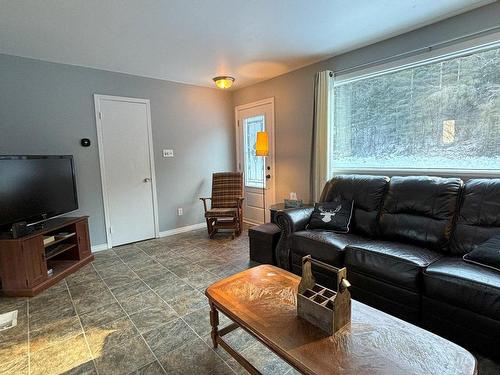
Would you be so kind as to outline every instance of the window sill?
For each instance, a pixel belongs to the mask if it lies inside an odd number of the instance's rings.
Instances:
[[[405,176],[408,175],[419,175],[442,176],[477,178],[483,177],[488,178],[500,177],[500,170],[471,170],[449,169],[413,169],[383,168],[334,168],[331,173],[331,175],[344,174],[365,174],[386,175],[390,176],[401,175]]]

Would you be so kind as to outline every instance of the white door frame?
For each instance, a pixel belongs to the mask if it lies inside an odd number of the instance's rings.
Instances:
[[[271,184],[272,196],[268,197],[272,203],[276,203],[276,183],[275,185],[276,177],[275,150],[275,134],[276,130],[275,113],[275,104],[274,97],[270,97],[268,98],[249,103],[235,106],[235,119],[236,149],[236,153],[237,171],[242,173],[241,163],[242,165],[241,154],[241,148],[242,148],[240,136],[238,119],[239,117],[239,111],[253,108],[258,106],[270,104],[272,109],[272,120],[273,129],[272,134],[273,138],[270,143],[271,143],[271,157],[270,157],[273,167],[273,175],[271,179]],[[267,211],[270,207],[266,207]]]
[[[148,147],[149,151],[150,171],[153,200],[153,213],[155,238],[159,238],[159,224],[155,168],[152,135],[150,100],[145,99],[94,94],[95,114],[97,133],[98,148],[101,177],[102,194],[104,206],[104,214],[106,230],[105,229],[107,246],[110,250],[113,246],[111,237],[108,231],[111,226],[109,212],[108,196],[106,186],[106,171],[104,159],[104,148],[102,128],[102,121],[100,100],[109,100],[123,102],[141,103],[146,105],[147,117]]]

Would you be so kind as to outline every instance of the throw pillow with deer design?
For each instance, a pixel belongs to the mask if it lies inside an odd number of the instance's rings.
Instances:
[[[353,210],[354,202],[337,197],[333,201],[327,202],[316,203],[307,228],[313,230],[326,230],[344,233],[348,233]]]

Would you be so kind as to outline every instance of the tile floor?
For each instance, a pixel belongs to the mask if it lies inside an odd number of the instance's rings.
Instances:
[[[208,303],[203,292],[208,285],[224,277],[249,267],[247,231],[235,240],[221,236],[214,240],[208,240],[205,230],[201,230],[120,247],[95,254],[95,261],[33,299],[0,298],[0,313],[18,309],[19,314],[17,327],[0,333],[0,374],[165,374],[245,374],[244,370],[220,348],[214,351],[211,347]],[[243,331],[237,330],[228,336],[235,347],[244,351],[264,373],[281,374],[292,373],[292,369]]]
[[[214,351],[211,346],[208,304],[203,292],[208,285],[219,279],[249,267],[247,231],[235,240],[222,236],[209,241],[204,230],[200,230],[165,238],[152,240],[96,253],[95,261],[35,298],[29,299],[0,298],[0,314],[18,308],[19,314],[17,327],[0,333],[0,374],[98,374],[102,375],[125,374],[246,374],[245,370],[221,348]],[[236,330],[226,337],[235,348],[240,351],[264,374],[296,374],[294,370],[253,338],[241,330]],[[480,358],[480,375],[500,374],[500,365]],[[221,315],[221,326],[229,321]]]

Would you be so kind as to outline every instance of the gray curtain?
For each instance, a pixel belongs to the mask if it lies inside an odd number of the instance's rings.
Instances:
[[[314,202],[318,202],[322,190],[329,177],[330,169],[328,155],[330,144],[330,129],[333,118],[332,106],[333,100],[333,72],[329,71],[323,71],[317,73],[315,77],[314,92],[314,106],[313,129],[312,145],[311,166],[311,197]]]

